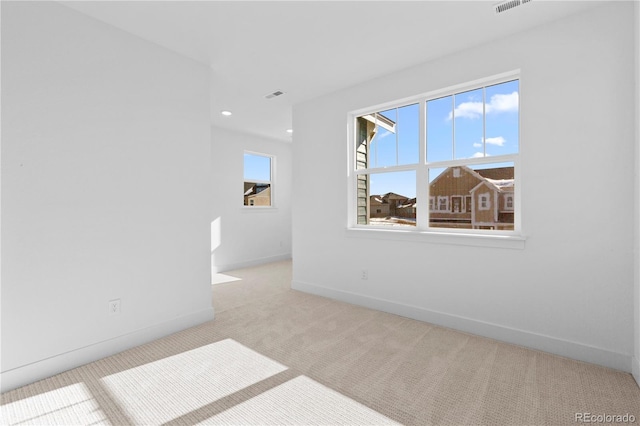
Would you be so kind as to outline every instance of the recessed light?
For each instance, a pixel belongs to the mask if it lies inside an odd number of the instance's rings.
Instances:
[[[291,134],[292,132],[293,134],[293,129],[287,129],[286,132]]]
[[[221,114],[225,116],[231,116],[232,114],[232,112],[226,110],[222,110],[224,111],[221,111]]]

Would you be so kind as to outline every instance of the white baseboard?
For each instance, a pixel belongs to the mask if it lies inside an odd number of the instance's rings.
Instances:
[[[212,274],[220,273],[232,270],[256,266],[268,263],[291,259],[291,252],[282,254],[243,261],[220,265],[212,265]]]
[[[631,356],[548,336],[463,317],[430,310],[418,307],[344,291],[298,281],[291,281],[293,289],[369,308],[402,316],[449,328],[517,345],[611,368],[631,373]],[[636,359],[634,366],[638,368]]]
[[[110,339],[90,345],[0,373],[0,392],[5,392],[83,365],[143,344],[214,319],[214,311],[212,307],[204,310],[167,321]]]
[[[640,387],[640,359],[634,357],[632,361],[632,374],[635,380],[639,387]]]

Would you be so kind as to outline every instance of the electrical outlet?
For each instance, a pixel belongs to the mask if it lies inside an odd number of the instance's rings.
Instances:
[[[113,316],[114,315],[119,315],[121,312],[121,303],[120,299],[116,299],[108,302],[108,311],[109,315]]]
[[[368,270],[364,269],[361,272],[361,279],[363,280],[367,280],[368,278]]]

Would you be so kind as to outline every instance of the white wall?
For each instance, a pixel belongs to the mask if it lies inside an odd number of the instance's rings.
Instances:
[[[293,247],[295,288],[559,354],[630,371],[633,347],[633,243],[634,177],[634,72],[632,3],[618,3],[598,8],[536,29],[425,64],[296,106],[294,110]],[[527,239],[523,250],[451,245],[413,241],[370,239],[347,236],[347,112],[509,71],[521,68],[521,154],[523,226]],[[318,200],[334,200],[332,209],[316,209]],[[369,280],[360,280],[360,270],[368,268]]]
[[[2,3],[2,390],[9,389],[213,318],[209,270],[210,150],[208,68],[53,2]],[[121,298],[121,316],[107,315],[108,300]]]
[[[211,230],[211,260],[213,273],[279,260],[291,258],[291,143],[271,140],[220,128],[212,127],[213,197],[214,201]],[[273,208],[243,208],[243,155],[246,150],[275,156],[275,163],[273,187]]]

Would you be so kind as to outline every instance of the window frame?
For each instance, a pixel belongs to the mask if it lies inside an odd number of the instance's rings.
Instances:
[[[249,150],[243,150],[243,165],[242,169],[243,177],[243,184],[246,182],[251,182],[259,184],[269,184],[270,194],[270,205],[266,206],[256,205],[244,205],[244,197],[241,205],[242,211],[254,211],[276,209],[275,197],[276,163],[276,155]],[[270,180],[261,180],[251,179],[247,180],[245,176],[245,166],[244,161],[245,155],[251,155],[269,158],[270,162]]]
[[[522,181],[521,158],[523,154],[522,131],[522,101],[523,83],[520,70],[512,71],[448,87],[350,112],[347,115],[348,142],[348,185],[347,232],[351,235],[364,235],[370,230],[379,238],[383,232],[386,238],[406,238],[406,234],[418,235],[426,241],[453,242],[457,244],[466,241],[465,245],[483,245],[488,241],[504,241],[508,242],[497,246],[524,248],[525,239],[522,228]],[[518,151],[514,154],[510,154],[432,162],[427,162],[427,144],[426,137],[427,101],[508,82],[518,80],[519,105],[518,118]],[[436,198],[435,210],[430,209],[430,199],[434,196],[429,193],[429,169],[453,167],[462,165],[469,166],[500,163],[512,163],[514,168],[514,177],[517,189],[513,194],[514,230],[497,230],[441,228],[430,226],[429,220],[430,214],[439,212],[439,203]],[[358,169],[356,165],[356,117],[400,107],[416,103],[419,105],[419,154],[418,163],[414,164]],[[382,225],[357,223],[357,176],[398,171],[415,171],[417,202],[416,226],[399,228]],[[465,196],[463,203],[467,200]]]

